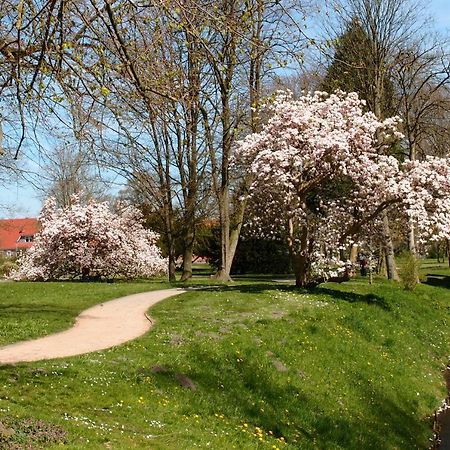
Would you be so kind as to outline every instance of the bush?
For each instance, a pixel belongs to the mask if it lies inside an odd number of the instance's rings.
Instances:
[[[261,239],[252,237],[245,239],[241,239],[238,244],[235,257],[232,265],[231,274],[237,274],[260,273],[269,273],[284,274],[292,272],[288,248],[284,242]]]
[[[292,272],[288,249],[284,243],[279,241],[268,240],[252,237],[247,237],[239,240],[231,269],[231,275],[242,274],[250,274],[257,273],[261,274],[268,273],[284,274]],[[199,255],[207,257],[210,265],[215,269],[219,268],[221,256],[220,239],[220,229],[217,227],[211,229],[211,233],[200,251]]]
[[[0,263],[0,277],[5,277],[9,276],[10,273],[18,268],[18,266],[14,260],[5,260],[1,262]]]
[[[149,230],[144,229],[140,222],[141,216],[140,212],[131,206],[123,206],[117,213],[113,213],[107,204],[92,201],[86,205],[81,205],[75,197],[71,206],[64,208],[57,208],[54,199],[47,200],[40,217],[42,228],[35,238],[34,245],[18,259],[19,269],[11,273],[10,277],[15,280],[43,281],[64,278],[80,278],[84,280],[111,279],[117,277],[133,278],[154,276],[165,272],[168,263],[161,255],[160,249],[155,245],[159,235]]]
[[[402,259],[402,266],[400,272],[400,278],[403,286],[405,290],[409,291],[413,291],[419,282],[419,276],[420,262],[418,258],[412,253],[408,251],[403,254]]]

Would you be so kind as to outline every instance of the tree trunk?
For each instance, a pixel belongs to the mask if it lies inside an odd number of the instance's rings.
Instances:
[[[383,101],[385,90],[386,75],[384,66],[384,62],[381,57],[374,69],[374,91],[373,95],[374,107],[373,113],[374,112],[378,119],[383,120],[385,117],[385,107],[383,106]],[[383,238],[384,242],[383,242],[385,257],[386,267],[388,279],[390,279],[398,281],[399,279],[395,263],[393,245],[387,213],[385,209],[382,214]],[[378,51],[375,52],[379,55]]]
[[[168,249],[168,276],[169,282],[176,282],[176,273],[175,250],[175,246],[173,238],[172,229],[172,220],[168,213],[166,215],[166,222],[165,239],[167,243]],[[166,210],[167,213],[167,207]]]
[[[221,261],[219,269],[215,276],[216,279],[223,281],[231,281],[230,273],[232,260],[230,256],[230,192],[229,166],[233,141],[230,96],[231,81],[234,70],[234,64],[230,64],[227,68],[225,80],[221,88],[222,106],[221,122],[222,124],[222,142],[221,179],[219,198],[219,208],[221,232]]]
[[[246,205],[246,199],[242,200],[236,199],[234,203],[235,205],[235,210],[231,217],[228,210],[228,216],[229,218],[228,223],[224,223],[225,227],[220,230],[225,233],[226,227],[228,230],[228,238],[225,244],[226,239],[222,239],[222,262],[224,260],[214,278],[224,281],[231,281],[231,271],[232,265],[236,251],[243,222]],[[249,182],[248,180],[244,180],[241,189],[245,190]]]
[[[415,256],[416,256],[416,252],[415,233],[414,227],[411,223],[409,230],[408,231],[408,250]]]
[[[239,239],[241,229],[242,225],[242,219],[241,222],[233,225],[233,227],[231,230],[229,244],[229,248],[227,266],[228,274],[230,274],[232,263],[233,262],[237,247]]]
[[[197,139],[198,133],[199,111],[200,83],[200,69],[199,54],[197,45],[191,33],[186,33],[186,37],[188,53],[188,74],[187,78],[188,84],[188,98],[186,108],[186,155],[185,155],[188,168],[187,173],[187,182],[183,189],[183,193],[185,204],[184,229],[184,237],[183,272],[181,277],[181,281],[186,281],[192,278],[192,265],[195,233],[199,175]]]
[[[228,268],[224,266],[220,266],[218,270],[214,275],[213,278],[219,281],[224,281],[229,282],[227,281],[232,281],[232,279],[229,273]]]
[[[196,193],[194,189],[189,195],[185,206],[186,210],[184,217],[185,224],[184,225],[183,241],[184,245],[183,258],[183,272],[181,277],[181,281],[186,281],[192,278],[192,265],[194,249],[195,235],[195,197]],[[191,195],[193,191],[195,193]]]
[[[410,223],[408,231],[408,248],[411,253],[416,257],[416,252],[415,233],[414,224]],[[408,139],[410,144],[409,159],[412,161],[416,160],[416,140],[413,134],[410,130],[408,133]]]
[[[229,202],[228,184],[219,195],[219,205],[221,236],[221,257],[219,269],[214,276],[215,279],[222,281],[231,281],[230,273],[232,260],[230,257],[230,225]]]
[[[185,242],[185,247],[183,255],[183,272],[180,281],[187,281],[192,278],[192,271],[193,249],[193,235],[192,238],[186,238],[190,240],[188,241],[190,242]]]
[[[395,262],[393,244],[391,236],[388,216],[386,211],[384,211],[382,216],[383,222],[384,248],[386,265],[387,275],[388,279],[396,281],[399,281],[399,278]]]
[[[357,244],[353,244],[351,248],[350,257],[350,261],[353,265],[354,264],[357,262],[358,256],[358,246]]]
[[[175,260],[173,256],[174,255],[169,255],[168,260],[168,274],[169,282],[175,282],[176,280],[176,267]]]
[[[227,255],[227,259],[225,267],[226,271],[226,275],[231,280],[230,274],[232,265],[236,251],[243,222],[246,205],[246,200],[235,199],[235,210],[232,216],[232,221],[229,232],[230,233],[229,242],[229,246]],[[244,179],[243,183],[244,185],[249,181]]]
[[[310,267],[310,261],[308,257],[308,229],[307,225],[302,227],[300,238],[300,251],[297,250],[297,241],[295,238],[295,232],[293,219],[290,218],[287,225],[288,235],[287,239],[290,257],[294,271],[296,282],[296,287],[306,287],[310,281],[309,277]]]
[[[234,138],[233,122],[231,118],[231,107],[230,103],[232,83],[237,63],[236,42],[236,35],[230,34],[223,50],[224,59],[219,71],[221,80],[222,112],[221,116],[222,128],[222,148],[221,181],[219,200],[219,206],[221,227],[221,264],[215,276],[217,280],[231,281],[230,273],[238,242],[243,220],[246,204],[246,200],[240,200],[238,195],[234,197],[234,212],[230,218],[230,194],[229,163],[231,155],[231,148]],[[257,0],[252,23],[252,34],[249,42],[251,47],[249,69],[250,131],[253,133],[257,131],[259,126],[259,118],[258,114],[260,105],[261,82],[264,54],[261,38],[263,32],[265,3],[261,0]],[[246,177],[242,182],[239,191],[245,191],[251,182]],[[230,17],[237,18],[235,4],[230,1]]]
[[[81,279],[82,281],[86,281],[89,280],[90,276],[90,269],[87,267],[83,267],[81,271]]]
[[[160,173],[161,179],[160,184],[165,187],[163,199],[164,204],[163,208],[164,214],[164,233],[168,248],[168,277],[170,282],[175,282],[176,280],[175,244],[174,237],[174,213],[172,205],[172,195],[169,174],[170,169],[167,165],[165,173],[162,169],[162,164],[160,167]]]
[[[447,250],[446,248],[447,251],[448,265],[450,269],[450,241],[448,238],[446,241]]]
[[[300,254],[298,254],[293,257],[293,266],[295,275],[296,287],[306,287],[309,282],[309,265],[307,257]]]
[[[384,249],[382,245],[380,245],[377,261],[377,270],[376,268],[377,274],[384,276],[388,276],[387,275],[385,268],[385,256]]]

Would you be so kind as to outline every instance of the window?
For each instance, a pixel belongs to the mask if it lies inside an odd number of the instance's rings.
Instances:
[[[34,236],[32,235],[23,235],[19,238],[18,242],[33,242],[34,238]]]

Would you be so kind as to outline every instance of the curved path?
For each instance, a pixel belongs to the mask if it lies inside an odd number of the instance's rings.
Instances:
[[[146,333],[153,325],[152,320],[146,315],[146,311],[155,304],[167,298],[187,291],[176,288],[135,294],[106,302],[87,309],[78,316],[74,325],[71,329],[33,340],[20,342],[2,347],[0,347],[0,364],[9,364],[21,362],[27,362],[73,356],[106,349],[134,339]]]

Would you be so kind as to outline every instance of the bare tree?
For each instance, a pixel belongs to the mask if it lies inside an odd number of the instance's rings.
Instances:
[[[430,144],[429,137],[436,133],[448,133],[448,129],[445,125],[450,107],[450,56],[449,49],[445,48],[447,43],[441,40],[429,43],[422,40],[409,49],[405,49],[398,54],[394,65],[392,78],[395,84],[398,101],[395,109],[402,117],[405,136],[407,141],[408,158],[412,160],[423,159],[425,155],[432,155],[436,151]]]
[[[0,137],[3,146],[15,149],[15,158],[19,155],[20,150],[33,133],[33,129],[36,124],[36,111],[43,113],[41,106],[37,107],[41,99],[48,94],[47,86],[61,74],[62,66],[62,56],[64,48],[73,36],[73,22],[67,18],[71,16],[74,6],[71,1],[61,0],[42,1],[38,0],[5,0],[0,2],[1,17],[0,30],[0,100],[1,104],[0,123],[2,130]]]
[[[94,13],[82,11],[81,16],[86,25],[83,40],[89,51],[68,55],[65,61],[78,76],[72,83],[65,82],[61,84],[69,103],[76,137],[90,143],[100,164],[118,172],[137,187],[164,217],[162,234],[166,240],[169,256],[169,277],[173,280],[175,276],[174,223],[176,210],[183,210],[184,258],[183,281],[192,276],[192,258],[196,222],[200,214],[208,156],[199,134],[200,93],[207,74],[202,73],[202,62],[191,33],[186,32],[195,16],[184,22],[181,14],[162,2],[149,6],[137,6],[130,2],[114,7],[107,2],[102,10],[94,0],[89,3],[98,16],[95,21],[88,20]]]
[[[64,51],[61,65],[66,68],[66,79],[60,79],[60,86],[73,120],[75,135],[80,139],[88,139],[97,150],[97,159],[144,186],[166,215],[166,239],[171,240],[175,210],[183,210],[185,248],[182,280],[189,279],[192,274],[192,257],[196,223],[209,203],[205,200],[212,191],[217,197],[217,212],[220,218],[222,242],[222,265],[218,277],[228,278],[242,223],[245,206],[242,196],[249,181],[230,171],[233,142],[241,133],[258,130],[258,111],[263,80],[295,55],[303,38],[283,35],[288,23],[292,29],[298,26],[295,18],[301,7],[295,2],[224,0],[220,2],[186,1],[179,0],[154,2],[150,5],[138,5],[129,1],[115,5],[91,0],[77,14],[83,26],[77,33],[79,45]]]
[[[45,197],[50,196],[54,197],[58,206],[63,208],[71,206],[74,196],[78,196],[79,200],[83,203],[93,199],[99,201],[107,199],[106,186],[99,173],[97,165],[88,158],[89,154],[81,149],[76,143],[71,145],[67,144],[40,155],[42,163],[39,171],[35,183],[40,189]]]
[[[46,3],[18,0],[4,3],[7,18],[4,28],[0,28],[0,64],[3,69],[2,101],[19,114],[1,116],[0,121],[10,146],[19,149],[30,139],[39,146],[40,126],[51,128],[53,120],[73,132],[73,137],[92,150],[98,164],[106,166],[139,185],[164,216],[164,237],[168,240],[170,278],[174,278],[174,233],[175,211],[183,211],[184,268],[182,279],[187,281],[192,276],[192,258],[196,224],[211,206],[208,196],[215,194],[218,203],[210,214],[220,215],[223,262],[217,277],[228,279],[245,211],[244,195],[250,181],[231,169],[230,165],[234,141],[245,132],[258,130],[260,120],[258,112],[264,85],[276,71],[297,58],[304,38],[299,25],[305,5],[295,0],[272,2],[268,0],[222,0],[218,2],[198,0],[159,0],[146,5],[128,0],[119,3],[108,0],[85,0],[81,2],[52,0]]]
[[[407,146],[407,157],[412,160],[422,159],[426,156],[442,152],[442,145],[437,145],[443,138],[448,141],[450,130],[448,126],[450,107],[450,69],[449,50],[446,42],[435,37],[431,40],[423,36],[420,40],[399,52],[396,58],[392,76],[395,84],[398,101],[396,111],[403,119],[404,132]],[[408,246],[411,253],[416,253],[415,233],[414,228],[410,227],[408,233]]]
[[[210,100],[210,107],[201,109],[205,133],[210,151],[211,176],[213,189],[217,198],[221,237],[221,257],[219,270],[216,275],[217,279],[228,280],[242,225],[246,205],[245,194],[251,180],[232,171],[230,165],[235,139],[244,132],[256,132],[260,125],[259,109],[264,85],[276,72],[273,68],[282,66],[296,57],[304,42],[304,36],[298,32],[300,27],[297,20],[304,12],[304,5],[297,2],[271,2],[263,0],[244,2],[237,0],[224,0],[217,3],[213,15],[198,1],[197,6],[210,18],[208,25],[209,32],[206,36],[198,29],[192,30],[195,40],[199,43],[214,77],[208,96]]]

